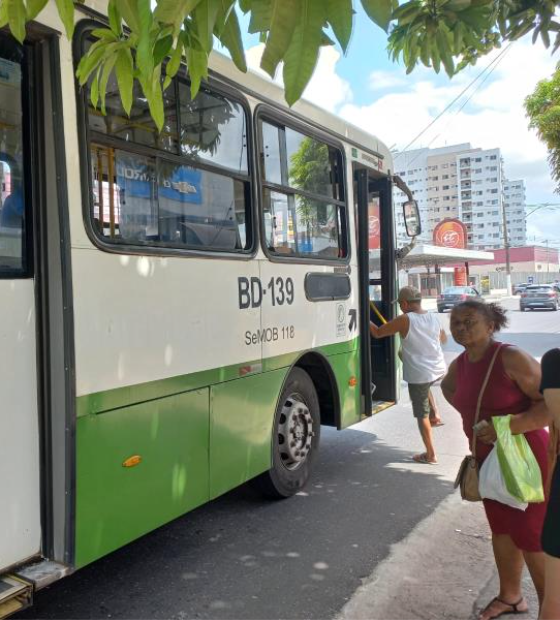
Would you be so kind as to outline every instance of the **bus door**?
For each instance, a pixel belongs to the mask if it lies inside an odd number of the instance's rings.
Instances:
[[[396,297],[396,265],[394,223],[394,216],[392,202],[392,184],[390,178],[378,175],[366,168],[355,169],[354,176],[358,230],[359,261],[361,289],[360,302],[361,306],[362,385],[366,413],[377,411],[397,401],[399,391],[397,353],[398,344],[395,337],[375,339],[370,336],[369,327],[370,320],[379,325],[384,321],[394,318],[396,309],[393,301]]]
[[[39,457],[39,438],[36,317],[36,309],[29,177],[31,170],[29,155],[29,90],[26,86],[28,48],[17,44],[10,35],[0,35],[0,310],[0,482],[1,496],[0,523],[0,572],[39,553],[41,544]],[[0,599],[6,591],[6,583],[0,582]]]

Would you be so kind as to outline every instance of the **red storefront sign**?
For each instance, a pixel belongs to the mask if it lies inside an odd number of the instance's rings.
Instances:
[[[437,224],[437,225],[434,229],[433,236],[434,244],[440,246],[459,249],[465,249],[467,244],[467,238],[466,227],[459,219],[447,218]]]
[[[380,249],[381,245],[380,232],[381,232],[380,221],[380,208],[379,197],[375,198],[371,198],[368,205],[368,235],[369,241],[368,246],[370,250]]]
[[[454,285],[459,286],[468,286],[467,279],[467,271],[465,267],[454,267]]]

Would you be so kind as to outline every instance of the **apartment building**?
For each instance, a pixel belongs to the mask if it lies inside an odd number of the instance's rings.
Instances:
[[[504,204],[507,221],[508,239],[510,246],[517,247],[525,246],[527,241],[525,207],[526,203],[525,184],[523,180],[507,181],[504,182]]]
[[[459,217],[467,227],[469,248],[481,250],[491,250],[500,248],[504,246],[503,227],[503,185],[504,181],[503,162],[499,149],[484,150],[480,149],[474,149],[457,155],[457,166],[460,184],[459,190]]]
[[[457,154],[471,149],[471,145],[467,143],[434,149],[425,148],[394,155],[396,173],[407,183],[419,205],[423,230],[420,241],[427,243],[432,243],[434,226],[442,219],[449,217],[458,217],[458,185],[456,163]],[[406,241],[406,234],[400,206],[406,198],[399,190],[395,190],[397,233],[399,241]]]
[[[520,197],[519,192],[524,194],[524,185],[522,181],[509,182],[504,179],[503,160],[499,149],[482,150],[466,143],[435,149],[423,149],[395,155],[395,170],[408,184],[419,204],[423,230],[421,241],[431,244],[434,229],[438,222],[446,218],[459,218],[467,227],[469,250],[493,250],[504,246],[503,224],[503,205],[511,205],[512,213],[509,217],[508,232],[513,228],[511,237],[516,239],[515,244],[522,244],[523,224],[517,220],[524,219],[524,197]],[[397,190],[395,196],[397,219],[397,232],[400,242],[405,240],[404,226],[400,212],[400,204],[404,198]]]

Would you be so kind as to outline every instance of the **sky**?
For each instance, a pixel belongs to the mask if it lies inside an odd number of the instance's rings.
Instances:
[[[512,44],[497,58],[504,48],[483,59],[474,67],[470,67],[450,80],[445,74],[438,75],[432,70],[419,65],[408,77],[403,66],[389,59],[386,49],[387,35],[369,20],[360,7],[355,16],[353,36],[345,56],[337,46],[323,47],[314,76],[304,94],[305,98],[381,138],[390,148],[403,149],[421,132],[494,60],[492,65],[440,119],[409,148],[436,147],[469,142],[476,148],[500,148],[505,162],[505,174],[510,180],[525,179],[528,204],[560,203],[560,195],[554,193],[555,185],[550,176],[546,149],[528,125],[523,106],[524,98],[531,93],[539,80],[550,77],[560,59],[560,51],[553,58],[540,41],[533,45],[529,36]],[[543,243],[548,238],[550,245],[560,246],[560,207],[541,209],[527,218],[528,243]],[[256,36],[245,35],[245,43],[249,68],[258,70],[262,48]],[[281,70],[275,79],[281,82]]]

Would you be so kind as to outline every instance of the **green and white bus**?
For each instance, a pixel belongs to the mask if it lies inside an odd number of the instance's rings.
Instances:
[[[76,35],[69,43],[52,0],[37,22],[30,25],[24,46],[0,32],[0,392],[2,403],[0,418],[0,617],[30,603],[33,592],[251,479],[268,495],[287,498],[307,483],[323,424],[342,429],[397,400],[398,380],[394,341],[369,341],[370,294],[385,317],[392,317],[397,276],[391,152],[376,138],[303,100],[289,110],[279,87],[253,73],[241,74],[225,56],[213,55],[211,76],[194,100],[190,98],[188,76],[183,70],[165,93],[166,123],[161,134],[154,127],[145,101],[137,91],[130,118],[123,112],[115,83],[109,83],[106,117],[88,105],[88,92],[77,88],[73,70],[107,8],[101,0],[78,5]],[[413,201],[407,204],[407,222],[415,229],[418,215]]]

